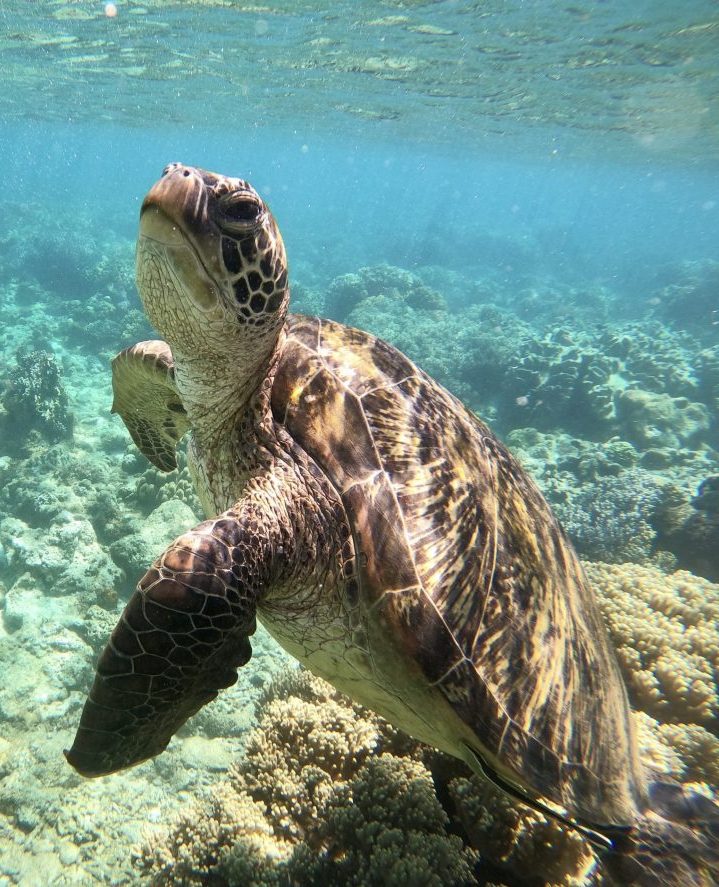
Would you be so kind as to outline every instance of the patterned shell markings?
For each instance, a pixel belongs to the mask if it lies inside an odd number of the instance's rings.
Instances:
[[[488,428],[395,349],[365,333],[315,318],[289,317],[288,338],[273,390],[273,412],[333,481],[354,524],[361,564],[361,592],[368,606],[376,603],[400,645],[419,665],[428,682],[437,685],[478,739],[475,750],[506,774],[592,824],[631,822],[642,789],[625,770],[629,759],[640,773],[634,756],[624,688],[600,616],[573,551],[539,491]]]

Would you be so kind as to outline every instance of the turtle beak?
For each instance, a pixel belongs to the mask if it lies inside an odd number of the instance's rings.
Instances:
[[[172,164],[150,190],[144,200],[141,208],[137,255],[137,283],[146,311],[157,328],[161,329],[153,319],[154,303],[158,297],[158,279],[155,275],[155,257],[161,253],[165,266],[173,272],[164,278],[159,288],[167,302],[171,299],[171,283],[182,289],[185,297],[203,312],[216,310],[219,303],[217,278],[220,273],[217,240],[208,216],[206,185],[199,170],[178,164]]]
[[[169,245],[180,245],[186,243],[187,231],[201,228],[207,217],[207,201],[205,191],[205,184],[198,170],[179,164],[172,164],[165,168],[162,176],[152,187],[143,201],[140,216],[140,234]]]

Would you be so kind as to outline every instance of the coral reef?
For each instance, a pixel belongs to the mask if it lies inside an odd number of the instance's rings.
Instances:
[[[696,343],[687,335],[669,331],[659,324],[622,323],[588,330],[585,326],[567,326],[547,333],[541,339],[527,338],[521,360],[507,369],[506,394],[500,417],[505,426],[530,425],[540,430],[568,431],[584,438],[604,440],[615,434],[643,449],[663,450],[670,454],[677,448],[694,444],[699,440],[711,440],[712,421],[703,388],[713,385],[715,378],[712,355],[704,351],[704,381],[699,380]]]
[[[592,877],[596,864],[595,854],[586,840],[575,831],[568,829],[537,811],[517,803],[490,782],[479,776],[462,774],[449,780],[447,787],[457,817],[471,846],[477,850],[482,858],[491,862],[492,869],[521,879],[521,884],[561,887],[579,884],[599,883],[599,877]]]
[[[249,738],[244,761],[232,768],[228,782],[213,791],[209,802],[195,802],[170,830],[147,841],[137,854],[140,868],[155,884],[252,883],[258,885],[300,884],[403,885],[472,884],[476,854],[448,830],[449,820],[436,795],[431,774],[421,758],[421,747],[370,712],[349,702],[325,683],[305,672],[293,670],[278,678],[266,693],[258,725]]]
[[[98,542],[92,524],[87,519],[76,519],[62,511],[46,531],[41,531],[16,518],[8,517],[0,521],[0,538],[9,564],[5,572],[10,585],[5,600],[5,623],[10,627],[17,627],[16,623],[22,620],[22,607],[13,607],[14,600],[28,587],[42,587],[47,595],[75,595],[88,603],[115,603],[117,599],[117,586],[121,579],[121,572]],[[10,612],[17,612],[16,616],[10,616]]]
[[[620,366],[617,359],[608,356],[598,347],[587,342],[565,329],[549,334],[530,348],[511,371],[507,384],[509,397],[504,409],[503,422],[510,427],[517,427],[520,415],[522,424],[528,424],[540,430],[559,428],[593,439],[606,438],[613,433],[615,416],[614,397],[616,380]]]
[[[5,677],[0,706],[0,883],[50,882],[137,883],[126,848],[150,822],[181,817],[140,851],[141,869],[158,883],[279,884],[601,884],[591,848],[575,833],[514,802],[460,765],[413,742],[305,673],[290,672],[262,695],[257,730],[246,744],[253,705],[267,676],[287,658],[260,629],[253,639],[253,661],[234,686],[185,726],[161,758],[102,782],[81,782],[64,765],[61,754],[74,728],[92,673],[92,662],[117,620],[125,595],[168,538],[200,520],[200,509],[181,453],[179,472],[163,476],[134,453],[118,420],[106,416],[111,399],[107,355],[152,334],[134,293],[132,243],[76,212],[69,218],[23,202],[0,217],[0,348],[5,355],[0,400],[0,666]],[[293,263],[293,309],[340,316],[395,343],[502,432],[535,474],[586,558],[640,561],[646,566],[586,564],[599,593],[635,705],[642,753],[651,766],[687,782],[719,784],[717,587],[684,573],[662,574],[676,565],[719,580],[719,516],[716,474],[719,403],[719,348],[716,344],[716,263],[686,265],[660,280],[653,300],[638,292],[635,304],[661,321],[624,322],[623,295],[581,275],[551,277],[538,234],[510,238],[472,229],[455,241],[417,240],[414,270],[370,264],[378,255],[401,264],[396,243],[376,253],[362,240],[358,263],[354,231],[339,232],[344,251],[330,260],[326,242],[318,241]],[[246,745],[247,755],[205,801],[201,793]],[[559,261],[560,234],[548,232],[545,245]],[[363,261],[366,267],[326,282]]]
[[[673,278],[669,284],[659,290],[654,297],[657,313],[677,329],[690,331],[700,337],[709,340],[716,336],[716,329],[719,322],[719,262],[711,260],[685,262],[665,274]]]
[[[125,534],[110,545],[109,550],[114,562],[120,566],[133,584],[137,582],[170,541],[183,533],[196,524],[198,520],[192,509],[183,502],[176,499],[168,499],[159,505],[140,523],[135,527],[133,532]]]
[[[147,460],[133,448],[123,460],[123,468],[133,478],[135,485],[132,497],[142,509],[149,512],[164,502],[171,500],[178,500],[183,502],[198,516],[202,514],[202,508],[194,488],[187,464],[185,448],[181,446],[177,451],[177,470],[168,474],[161,472],[148,464]]]
[[[616,402],[616,416],[624,437],[642,449],[666,449],[675,450],[692,443],[706,435],[711,426],[709,410],[704,404],[690,401],[684,397],[674,398],[667,394],[658,394],[639,389],[628,388],[619,393]]]
[[[346,322],[386,339],[405,353],[424,370],[486,419],[495,417],[497,405],[502,401],[507,367],[517,361],[532,335],[528,327],[513,316],[491,305],[473,305],[459,312],[429,312],[414,309],[405,302],[380,295],[366,298],[353,309]]]
[[[206,800],[196,800],[168,827],[151,832],[136,853],[137,866],[155,884],[253,884],[259,887],[292,883],[300,887],[323,884],[352,885],[396,884],[441,885],[469,884],[524,885],[597,885],[605,883],[590,845],[576,832],[515,801],[482,778],[469,773],[462,763],[418,744],[302,669],[280,673],[261,700],[258,725],[248,740],[245,756]],[[640,747],[646,760],[657,770],[693,780],[710,780],[716,774],[719,742],[697,724],[662,725],[644,713],[638,717]]]
[[[684,499],[663,510],[661,546],[675,552],[678,566],[713,581],[719,581],[719,480],[715,474],[699,482],[695,497]]]
[[[447,307],[444,298],[437,292],[426,285],[421,278],[403,269],[384,264],[370,267],[362,267],[355,273],[341,275],[331,282],[327,290],[326,308],[330,317],[344,321],[355,308],[366,299],[381,296],[400,302],[414,309],[432,311],[443,310]]]
[[[681,493],[664,480],[640,468],[632,468],[611,476],[601,477],[577,487],[562,501],[554,501],[554,510],[582,556],[594,561],[647,563],[651,560],[657,547],[661,518],[669,504],[681,499]]]
[[[57,442],[72,437],[73,417],[69,407],[69,399],[62,381],[58,362],[51,352],[38,350],[20,351],[16,354],[16,366],[9,376],[2,397],[4,415],[0,414],[3,441],[10,451],[22,450],[29,445],[28,437],[32,431],[38,432],[49,442]]]
[[[585,566],[589,578],[597,590],[599,601],[617,651],[624,678],[635,706],[666,724],[692,724],[717,732],[719,722],[719,586],[684,571],[678,571],[669,576],[654,568],[632,564],[613,565],[588,562]]]
[[[713,581],[719,573],[719,517],[713,508],[710,481],[705,472],[715,465],[711,449],[684,449],[676,453],[673,463],[649,470],[644,454],[629,442],[614,437],[605,443],[587,441],[564,434],[546,434],[531,428],[521,428],[507,434],[507,443],[537,481],[580,553],[589,559],[610,562],[654,563],[665,569],[685,568]],[[691,496],[703,476],[705,497]]]

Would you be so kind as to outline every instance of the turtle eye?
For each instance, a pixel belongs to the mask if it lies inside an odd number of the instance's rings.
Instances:
[[[257,222],[262,212],[262,205],[257,197],[247,192],[241,192],[228,195],[221,200],[219,206],[219,225],[234,226],[244,226],[253,224]]]

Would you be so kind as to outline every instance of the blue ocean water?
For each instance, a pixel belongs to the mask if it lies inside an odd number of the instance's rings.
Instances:
[[[301,836],[314,851],[332,845],[338,859],[349,850],[305,826],[269,823],[280,849],[265,834],[255,870],[221,861],[231,839],[201,860],[196,853],[216,832],[177,831],[178,814],[213,822],[206,799],[244,753],[248,732],[271,709],[266,685],[290,659],[262,632],[238,685],[198,715],[161,757],[127,772],[88,783],[72,772],[60,752],[71,743],[97,657],[140,575],[169,541],[202,518],[182,456],[179,472],[163,477],[140,456],[111,407],[109,358],[120,349],[152,336],[134,286],[134,247],[141,201],[168,162],[177,161],[248,179],[272,208],[286,241],[294,309],[337,319],[388,339],[489,422],[535,477],[590,570],[637,716],[641,752],[653,765],[713,795],[719,782],[719,205],[719,16],[714,2],[485,2],[120,2],[113,4],[48,0],[30,4],[0,1],[0,609],[0,884],[202,883],[398,883],[366,872],[353,882],[339,869],[282,869]],[[415,883],[536,883],[607,883],[558,827],[553,839],[560,871],[531,846],[534,825],[527,819],[501,865],[497,844],[452,821],[473,861],[471,882],[438,865]],[[327,820],[302,794],[303,777],[289,768],[300,806]],[[174,837],[147,837],[149,828],[165,825]],[[225,794],[223,816],[237,815]]]

